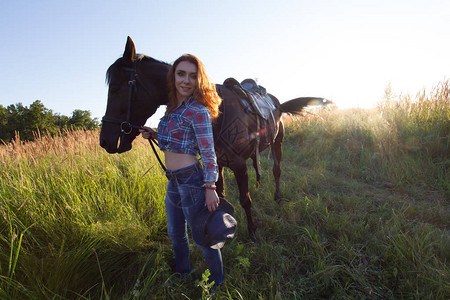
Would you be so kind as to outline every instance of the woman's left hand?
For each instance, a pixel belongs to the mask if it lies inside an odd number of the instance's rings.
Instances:
[[[210,212],[212,212],[219,206],[220,200],[215,190],[211,189],[206,189],[205,194],[205,199],[206,197],[205,204]]]

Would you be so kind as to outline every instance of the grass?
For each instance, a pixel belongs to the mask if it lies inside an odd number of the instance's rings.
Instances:
[[[374,110],[357,109],[344,111],[333,109],[313,112],[290,121],[284,144],[281,186],[283,198],[279,205],[273,201],[272,161],[263,153],[261,164],[264,171],[260,188],[256,184],[254,171],[249,168],[254,217],[258,225],[258,243],[251,243],[248,238],[243,209],[239,207],[237,189],[232,173],[226,169],[227,197],[235,206],[238,229],[236,238],[226,244],[222,252],[227,283],[214,294],[220,299],[404,299],[450,299],[450,245],[449,160],[450,110],[448,82],[444,82],[429,93],[419,93],[414,99],[409,96],[389,97]],[[191,244],[192,280],[169,287],[163,285],[171,277],[173,264],[171,243],[167,236],[163,199],[166,180],[147,143],[138,137],[131,152],[111,156],[98,146],[98,132],[66,131],[55,137],[41,136],[33,143],[23,143],[18,139],[0,148],[0,299],[207,299],[211,297],[205,278],[205,264],[200,251]]]

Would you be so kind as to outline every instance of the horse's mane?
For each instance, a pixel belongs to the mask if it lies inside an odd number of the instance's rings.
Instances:
[[[105,81],[107,85],[109,85],[111,80],[111,73],[117,71],[121,68],[122,64],[122,57],[118,59],[117,59],[108,69],[106,73],[106,77]],[[138,61],[143,61],[157,63],[167,65],[171,65],[167,63],[160,60],[155,59],[149,56],[142,54],[137,54],[135,59],[136,63]]]

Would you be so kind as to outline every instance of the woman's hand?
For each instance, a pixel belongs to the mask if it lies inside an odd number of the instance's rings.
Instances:
[[[157,139],[157,132],[150,128],[150,127],[143,126],[141,127],[143,128],[138,130],[141,132],[143,138],[145,139],[149,139],[151,136],[153,139]]]
[[[213,189],[206,189],[205,191],[205,195],[206,201],[205,199],[205,204],[207,207],[209,212],[213,212],[219,205],[220,201],[218,196],[215,190]]]

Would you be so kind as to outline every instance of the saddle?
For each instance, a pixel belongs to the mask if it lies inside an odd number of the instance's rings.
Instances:
[[[273,143],[278,131],[278,125],[275,120],[273,113],[276,109],[275,105],[264,87],[260,86],[252,79],[246,79],[239,83],[235,78],[229,78],[224,81],[223,85],[229,88],[237,94],[244,109],[262,118],[265,123],[272,124],[267,128],[273,128],[269,131],[267,136],[272,149],[272,155],[274,152]],[[256,171],[260,177],[262,173],[260,164],[259,153],[260,136],[256,134],[256,144],[254,152],[256,160]],[[257,131],[259,132],[261,128],[260,118],[256,117]],[[273,156],[275,160],[275,155],[273,155]]]
[[[265,88],[259,85],[252,79],[246,79],[239,83],[235,78],[229,78],[224,81],[224,85],[233,90],[239,97],[244,108],[249,111],[258,115],[265,120],[273,119],[273,112],[276,108],[271,99],[267,93]]]

